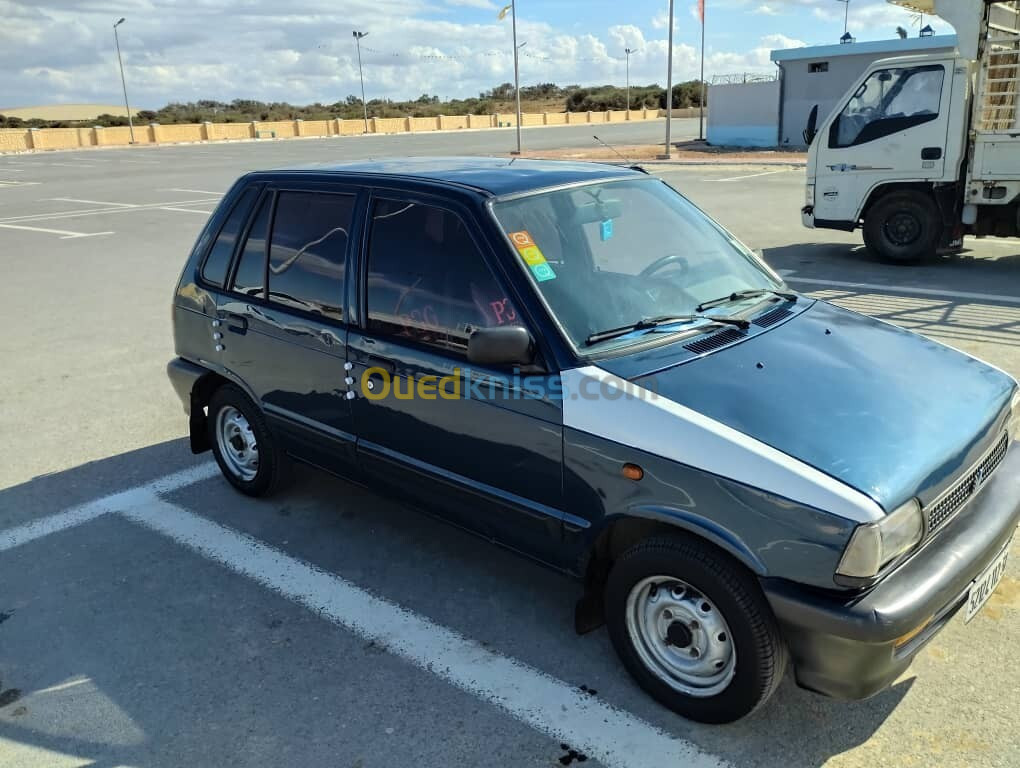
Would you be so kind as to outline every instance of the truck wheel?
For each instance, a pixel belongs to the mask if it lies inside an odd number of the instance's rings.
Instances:
[[[753,576],[725,553],[695,538],[670,535],[648,539],[633,546],[614,563],[609,575],[605,594],[607,626],[614,646],[625,667],[643,689],[662,704],[686,718],[704,723],[727,723],[742,718],[760,707],[776,690],[786,667],[786,650],[770,608]]]
[[[209,401],[207,422],[210,444],[217,462],[225,478],[242,493],[255,497],[268,496],[278,488],[286,468],[287,457],[277,446],[261,412],[241,389],[231,384],[224,384],[213,393]]]
[[[866,215],[863,228],[864,241],[868,249],[884,260],[896,263],[910,263],[934,255],[940,239],[942,224],[938,207],[930,196],[920,192],[905,191],[888,194],[873,205]]]

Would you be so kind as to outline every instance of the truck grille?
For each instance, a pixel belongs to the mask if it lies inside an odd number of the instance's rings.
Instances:
[[[945,493],[926,508],[927,529],[929,534],[937,530],[963,508],[966,504],[988,480],[1006,455],[1008,444],[1008,436],[1004,435],[989,453],[968,473]]]

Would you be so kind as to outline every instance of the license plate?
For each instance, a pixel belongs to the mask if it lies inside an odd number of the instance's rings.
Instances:
[[[965,623],[971,621],[980,610],[994,592],[1005,572],[1010,545],[1007,545],[1001,553],[973,582],[969,591],[965,619]]]

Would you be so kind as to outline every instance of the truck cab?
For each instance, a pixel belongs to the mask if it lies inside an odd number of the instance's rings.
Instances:
[[[886,261],[911,261],[939,251],[950,251],[961,246],[963,234],[1014,236],[1020,233],[1020,135],[1017,94],[1020,83],[1020,2],[914,0],[899,4],[941,14],[957,28],[960,45],[956,55],[934,54],[885,59],[873,63],[819,126],[813,113],[804,135],[810,145],[803,222],[806,227],[853,231],[861,227],[867,247]]]

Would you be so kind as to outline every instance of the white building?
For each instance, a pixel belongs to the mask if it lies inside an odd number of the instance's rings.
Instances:
[[[938,36],[806,47],[772,51],[771,59],[779,68],[779,82],[715,84],[711,88],[707,138],[710,144],[738,146],[804,146],[802,135],[812,108],[819,105],[819,123],[835,107],[837,102],[871,63],[879,59],[923,53],[950,52],[956,48],[956,35]]]

